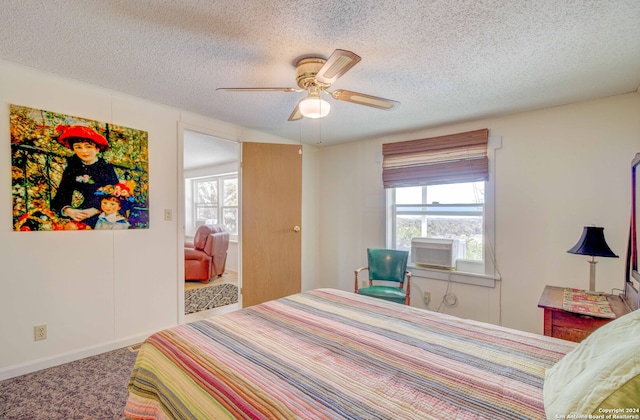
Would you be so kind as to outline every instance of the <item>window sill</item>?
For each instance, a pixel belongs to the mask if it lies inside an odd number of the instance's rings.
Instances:
[[[445,281],[450,281],[459,283],[494,288],[496,281],[500,281],[500,277],[497,275],[491,275],[471,273],[464,272],[435,269],[416,266],[409,264],[408,269],[412,273],[412,277],[417,277]]]

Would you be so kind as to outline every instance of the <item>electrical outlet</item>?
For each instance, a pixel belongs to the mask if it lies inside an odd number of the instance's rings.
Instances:
[[[36,341],[43,340],[47,338],[47,325],[45,324],[41,324],[43,325],[38,325],[34,326],[34,340]]]
[[[424,292],[424,301],[426,305],[429,305],[431,297],[431,293],[429,292]]]

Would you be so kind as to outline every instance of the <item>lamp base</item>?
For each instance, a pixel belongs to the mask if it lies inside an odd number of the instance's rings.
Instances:
[[[597,264],[597,260],[596,262],[593,256],[592,258],[589,262],[590,266],[590,276],[589,291],[594,292],[595,292],[595,265]]]

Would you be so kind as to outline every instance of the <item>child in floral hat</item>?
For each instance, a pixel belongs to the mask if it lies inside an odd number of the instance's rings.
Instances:
[[[123,183],[119,183],[116,185],[109,185],[98,189],[95,194],[100,197],[101,207],[102,212],[100,214],[94,228],[96,230],[121,230],[128,229],[130,225],[123,213],[126,212],[133,200],[129,187]]]
[[[100,199],[94,194],[98,189],[107,185],[116,185],[119,181],[112,165],[98,155],[109,148],[109,144],[106,138],[90,127],[58,125],[55,132],[59,133],[58,142],[75,153],[68,160],[55,196],[51,201],[51,209],[55,212],[76,222],[82,222],[93,228],[100,212]]]

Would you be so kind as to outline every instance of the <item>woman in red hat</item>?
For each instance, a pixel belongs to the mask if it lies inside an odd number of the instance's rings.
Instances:
[[[107,185],[116,185],[119,181],[112,165],[97,155],[109,148],[109,144],[105,137],[89,127],[81,126],[68,126],[60,125],[55,129],[59,133],[58,142],[73,151],[74,155],[69,158],[55,196],[51,202],[51,209],[59,214],[77,222],[83,222],[93,228],[100,212],[100,200],[95,194],[98,189]]]

